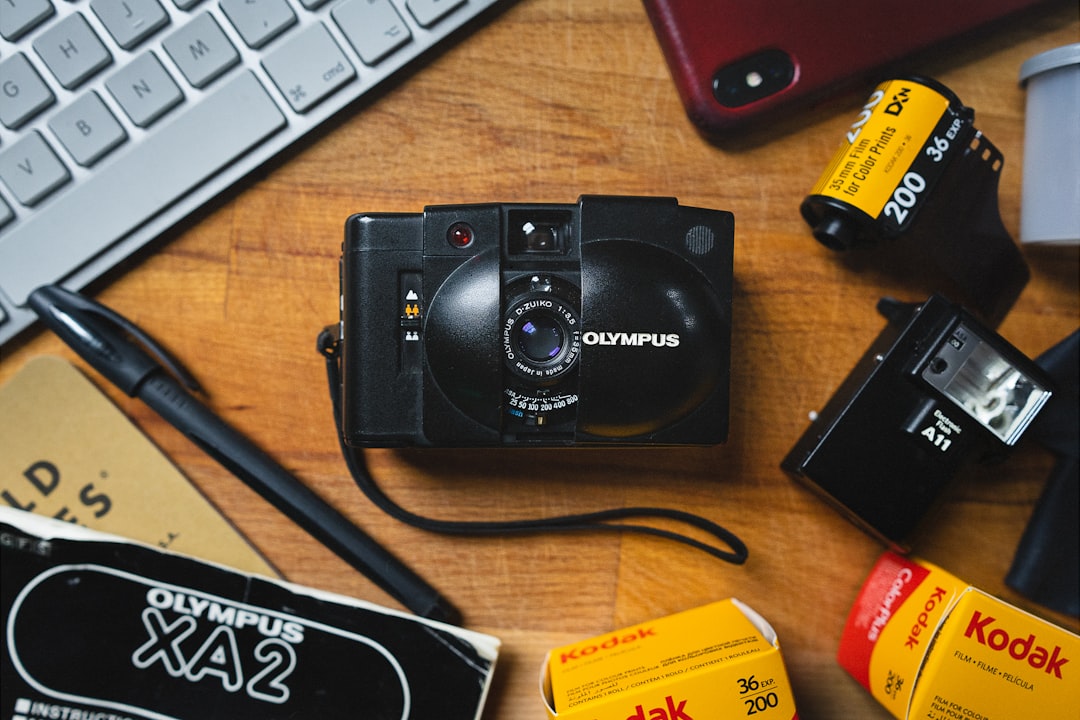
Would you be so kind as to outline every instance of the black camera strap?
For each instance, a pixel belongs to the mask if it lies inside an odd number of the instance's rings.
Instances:
[[[624,531],[664,538],[687,545],[734,564],[743,564],[748,556],[747,547],[737,536],[721,526],[703,517],[675,509],[651,507],[625,507],[578,514],[521,520],[461,521],[442,520],[418,515],[400,506],[382,491],[368,470],[362,451],[347,445],[342,432],[340,346],[337,326],[328,326],[318,336],[318,350],[325,358],[332,406],[342,453],[354,481],[371,502],[395,519],[426,531],[461,536],[478,536],[508,534],[533,534],[553,532]],[[724,549],[676,532],[644,524],[619,522],[633,518],[651,518],[671,520],[689,525],[715,537],[731,550]]]

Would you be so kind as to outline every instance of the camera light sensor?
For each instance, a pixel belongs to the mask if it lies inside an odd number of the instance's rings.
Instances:
[[[452,225],[447,232],[447,238],[449,243],[454,246],[460,248],[464,248],[471,244],[474,236],[472,227],[468,224],[463,222],[459,222]]]
[[[922,372],[923,379],[942,393],[970,416],[1008,445],[1014,445],[1050,396],[1050,392],[1018,369],[970,328],[961,323],[947,341],[943,343]]]

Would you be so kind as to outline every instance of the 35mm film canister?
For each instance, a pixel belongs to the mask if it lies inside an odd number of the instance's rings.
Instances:
[[[915,255],[914,264],[934,275],[932,291],[944,293],[995,326],[1005,316],[1029,278],[1027,264],[1002,223],[997,203],[998,182],[1004,156],[974,126],[974,112],[944,85],[927,78],[906,77],[889,80],[878,86],[846,133],[843,143],[799,209],[818,242],[838,251],[902,239]]]

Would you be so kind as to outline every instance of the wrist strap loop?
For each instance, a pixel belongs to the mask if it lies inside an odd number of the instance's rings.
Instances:
[[[741,566],[747,559],[747,546],[735,535],[721,526],[703,517],[675,509],[651,507],[627,507],[577,514],[523,520],[455,521],[430,518],[416,514],[400,506],[383,492],[368,470],[361,451],[345,444],[342,433],[340,352],[337,326],[329,326],[319,334],[318,349],[326,361],[328,382],[339,442],[345,460],[354,481],[371,502],[397,520],[430,532],[463,536],[480,536],[506,534],[533,534],[553,532],[622,531],[664,538],[698,549],[724,561]],[[676,521],[699,529],[715,537],[730,549],[724,549],[676,532],[643,524],[615,522],[632,518],[657,518]]]

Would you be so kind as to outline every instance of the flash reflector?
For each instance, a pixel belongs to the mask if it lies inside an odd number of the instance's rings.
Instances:
[[[1032,361],[964,309],[935,294],[921,305],[882,300],[877,308],[890,321],[780,465],[784,469],[828,501],[859,526],[897,550],[906,550],[909,536],[959,469],[970,461],[1004,456],[1019,440],[1052,395],[1051,381],[1045,373]]]
[[[949,339],[945,342],[927,365],[922,374],[923,379],[954,402],[968,414],[1009,446],[1014,445],[1050,396],[1050,392],[1012,364],[966,324],[960,323]]]

